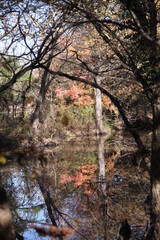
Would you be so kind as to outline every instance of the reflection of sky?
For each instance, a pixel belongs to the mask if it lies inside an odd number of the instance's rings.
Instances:
[[[30,228],[29,225],[31,223],[47,223],[46,212],[47,211],[44,202],[41,192],[38,186],[34,180],[30,181],[27,175],[26,177],[24,173],[25,172],[21,171],[20,172],[12,174],[8,180],[8,182],[9,186],[12,182],[12,189],[14,189],[14,195],[16,196],[17,202],[18,207],[17,212],[20,218],[27,221],[28,228],[24,231],[23,235],[26,240],[43,239],[44,239],[44,236],[43,238],[39,237],[39,236],[34,229]],[[34,211],[34,207],[39,206],[37,205],[44,204],[44,207],[40,208],[35,212]],[[45,237],[45,240],[46,239],[50,239],[49,237]],[[33,185],[34,183],[34,189],[31,189]]]
[[[92,235],[92,218],[88,210],[85,209],[84,211],[83,206],[84,208],[83,204],[86,205],[87,205],[86,201],[79,196],[78,196],[74,193],[70,194],[68,194],[63,201],[64,201],[63,206],[61,212],[62,212],[67,215],[64,215],[65,219],[80,233],[84,234],[87,238],[87,235],[89,238],[89,232],[91,233],[90,238]],[[77,235],[68,239],[76,239],[80,235],[75,234]],[[87,227],[87,232],[86,230]]]
[[[30,228],[31,229],[26,230],[23,235],[24,239],[27,240],[35,240],[39,239],[40,240],[40,239],[49,240],[52,238],[48,237],[40,237],[38,234],[38,232],[37,234],[35,230]]]

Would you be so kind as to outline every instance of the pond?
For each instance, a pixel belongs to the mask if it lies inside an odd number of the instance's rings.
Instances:
[[[117,239],[120,227],[120,223],[127,221],[130,227],[133,239],[142,239],[146,233],[149,220],[149,199],[150,187],[148,170],[146,160],[141,155],[139,157],[132,139],[128,137],[119,136],[114,139],[107,140],[102,136],[98,141],[87,139],[76,139],[70,142],[64,142],[59,146],[52,148],[36,148],[28,150],[24,150],[21,154],[17,152],[12,153],[8,153],[7,164],[1,167],[1,178],[2,184],[7,193],[9,205],[12,214],[17,235],[17,239],[24,239],[28,240],[41,239],[53,239],[49,236],[51,227],[53,225],[59,228],[68,235],[69,240],[93,239],[97,240],[106,239]],[[66,239],[62,234],[55,239]]]

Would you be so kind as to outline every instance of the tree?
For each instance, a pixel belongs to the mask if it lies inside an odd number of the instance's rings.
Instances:
[[[49,60],[50,59],[46,59],[47,54],[54,49],[52,59],[64,50],[58,48],[59,40],[64,33],[70,35],[72,29],[78,25],[82,25],[84,22],[79,21],[80,15],[76,11],[76,5],[72,14],[73,16],[71,17],[70,13],[72,9],[70,5],[73,2],[65,2],[67,1],[57,3],[57,1],[52,1],[52,4],[49,4],[49,11],[47,17],[44,13],[40,19],[39,15],[44,7],[48,8],[48,6],[41,2],[32,2],[30,6],[28,3],[20,4],[24,2],[22,1],[19,2],[21,3],[13,5],[8,11],[7,6],[2,13],[2,23],[7,30],[2,37],[2,41],[6,41],[8,39],[6,48],[3,50],[6,51],[5,55],[8,55],[10,51],[14,50],[15,44],[25,44],[25,49],[21,55],[16,52],[16,57],[22,61],[26,61],[19,71],[13,73],[13,75],[10,79],[6,84],[1,85],[0,92],[4,91],[16,83],[18,79],[22,76],[28,71],[38,68],[41,68],[50,72],[50,74],[55,75],[66,77],[72,80],[84,82],[85,84],[89,84],[96,88],[98,88],[104,93],[108,96],[118,109],[126,125],[129,129],[131,133],[134,137],[136,142],[139,147],[143,148],[143,145],[138,134],[133,130],[131,129],[131,125],[128,120],[119,100],[109,91],[101,87],[95,82],[88,81],[85,79],[70,75],[64,72],[60,71],[51,71],[46,65]],[[9,19],[10,13],[15,23],[14,28],[10,23]],[[46,25],[46,22],[41,23],[46,18],[50,24]],[[94,6],[93,4],[89,4],[91,11]],[[74,22],[74,16],[76,16],[76,22]],[[9,39],[12,39],[11,44]],[[13,15],[12,12],[16,12]],[[99,6],[101,7],[101,3]]]
[[[90,80],[87,80],[77,75],[72,75],[65,72],[50,70],[46,65],[49,60],[45,61],[45,56],[54,48],[55,50],[52,58],[60,52],[56,48],[59,37],[64,33],[69,34],[71,29],[86,24],[91,24],[102,39],[104,44],[110,47],[114,54],[122,63],[122,68],[131,72],[134,77],[136,82],[141,86],[152,108],[153,124],[152,152],[151,163],[152,206],[151,226],[155,226],[152,229],[153,239],[158,239],[160,235],[160,225],[159,221],[160,211],[160,178],[159,174],[160,170],[160,140],[160,82],[159,59],[159,0],[151,0],[145,1],[139,0],[133,1],[123,0],[113,1],[115,0],[102,1],[84,0],[74,1],[76,0],[50,1],[45,1],[41,2],[33,1],[30,6],[26,1],[25,6],[21,11],[21,5],[14,5],[15,2],[7,7],[3,5],[1,17],[1,22],[2,40],[12,39],[12,47],[14,42],[24,41],[27,51],[22,55],[18,56],[26,60],[26,55],[29,59],[18,72],[14,72],[12,77],[7,83],[0,86],[0,93],[7,89],[15,83],[19,77],[34,68],[42,68],[52,74],[65,77],[75,81],[80,81],[99,89],[108,96],[118,109],[126,125],[135,138],[138,146],[143,147],[142,141],[137,133],[133,131],[132,126],[129,122],[122,104],[117,97],[115,97],[110,88],[109,90]],[[34,14],[35,9],[39,8],[43,14],[42,6],[48,8],[47,3],[52,10],[49,18],[51,22],[48,26],[39,21]],[[9,13],[14,13],[13,19],[17,19],[15,25],[10,24],[9,17]],[[32,39],[32,46],[30,46],[28,36]],[[9,44],[5,50],[9,54],[7,50],[11,49]],[[42,14],[42,19],[45,19],[46,16]],[[15,30],[19,33],[13,34]]]
[[[158,27],[157,8],[158,1],[135,1],[119,1],[121,9],[121,18],[123,15],[124,19],[120,21],[117,15],[117,21],[111,18],[101,20],[89,11],[84,11],[84,6],[83,8],[77,4],[77,9],[81,10],[89,22],[92,21],[94,26],[106,44],[108,44],[123,63],[127,65],[133,73],[136,79],[143,87],[145,93],[152,107],[153,121],[153,128],[152,151],[151,165],[152,187],[152,223],[154,226],[153,235],[153,239],[158,239],[160,235],[160,224],[158,218],[160,211],[159,199],[160,195],[160,182],[159,175],[160,165],[159,161],[160,157],[160,146],[159,142],[160,136],[160,124],[159,120],[160,114],[160,83],[159,60],[159,54],[157,28]],[[126,40],[121,38],[121,32],[125,32],[126,36],[129,39],[127,43]],[[110,28],[109,24],[111,24],[115,27]],[[117,31],[117,26],[121,29]],[[116,12],[114,12],[115,16]]]
[[[95,31],[92,26],[82,26],[81,28],[75,29],[72,35],[69,40],[70,44],[71,44],[66,53],[63,52],[59,57],[62,62],[64,63],[63,67],[60,71],[67,72],[73,75],[84,76],[82,77],[86,79],[90,79],[100,85],[101,85],[103,79],[104,73],[107,72],[107,68],[102,56],[104,48],[100,45],[102,41]],[[103,116],[102,111],[103,109],[101,91],[96,88],[94,89],[95,95],[95,100],[96,124],[97,128],[96,131],[97,135],[107,133],[103,125]]]
[[[41,84],[39,93],[38,97],[36,101],[36,106],[33,113],[32,112],[31,121],[32,125],[37,120],[43,123],[44,119],[45,110],[44,109],[45,103],[45,99],[47,91],[50,85],[54,78],[54,74],[51,78],[49,78],[49,74],[47,70],[44,70],[43,74],[42,75],[42,79],[40,84]],[[52,60],[52,56],[50,53],[49,58],[50,59],[48,63],[47,62],[47,67],[49,68],[51,64]]]
[[[60,15],[58,20],[57,14],[53,8],[44,3],[35,1],[31,2],[15,1],[1,1],[2,8],[0,14],[0,20],[1,42],[2,47],[0,53],[2,65],[6,72],[10,73],[7,77],[5,82],[1,80],[0,89],[1,94],[5,92],[18,82],[18,79],[22,78],[28,71],[29,75],[25,82],[21,91],[22,112],[24,117],[24,108],[26,101],[26,96],[32,84],[32,78],[33,70],[39,68],[39,64],[43,64],[44,66],[49,67],[54,57],[55,57],[67,48],[67,44],[59,49],[59,46],[62,40],[60,38],[67,29],[63,30],[63,22]],[[36,106],[31,118],[33,122],[40,116],[42,122],[42,116],[46,93],[49,86],[54,78],[54,76],[50,77],[47,71],[45,71],[41,80],[39,94],[36,100]],[[11,58],[19,62],[19,67],[17,68],[11,66],[10,62],[5,59]],[[48,8],[47,14],[43,14],[43,11],[41,11],[44,6],[47,10]],[[53,21],[55,17],[57,21]]]
[[[152,108],[153,122],[152,155],[151,160],[151,167],[152,199],[152,219],[151,224],[153,226],[153,239],[158,239],[160,235],[160,225],[159,221],[160,209],[160,205],[159,201],[160,195],[160,179],[159,175],[160,167],[160,145],[159,141],[160,137],[160,124],[159,120],[160,116],[160,82],[159,59],[159,43],[158,39],[159,35],[158,23],[159,19],[158,12],[159,1],[152,1],[154,0],[144,1],[139,0],[133,1],[127,1],[123,0],[119,1],[103,1],[103,3],[98,1],[73,1],[67,0],[63,2],[63,8],[65,13],[72,14],[73,20],[75,25],[79,25],[88,23],[92,23],[92,24],[102,38],[105,44],[109,45],[112,50],[124,65],[127,66],[134,76],[137,82],[141,84],[150,104]],[[123,110],[121,113],[129,128],[130,127],[125,118]],[[76,80],[74,76],[69,78]]]
[[[23,107],[25,95],[29,89],[33,78],[30,73],[26,73],[23,77],[19,78],[16,84],[2,93],[0,97],[1,97],[1,112],[2,112],[1,116],[4,123],[5,125],[6,121],[8,123],[12,120],[16,119],[20,119],[22,116],[24,111]],[[1,82],[2,84],[6,84],[9,79],[12,78],[13,72],[13,71],[17,71],[21,67],[19,62],[18,59],[11,57],[6,58],[2,56],[2,59],[0,67],[0,76]]]

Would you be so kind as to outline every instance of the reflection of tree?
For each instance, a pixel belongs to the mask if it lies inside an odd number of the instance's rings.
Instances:
[[[99,169],[99,180],[101,184],[102,190],[103,193],[105,197],[107,197],[106,190],[106,185],[105,170],[104,154],[104,145],[106,138],[106,136],[99,136],[98,139],[98,153]]]
[[[71,228],[76,232],[84,238],[82,239],[86,239],[86,237],[77,230],[70,220],[70,216],[69,215],[64,213],[60,211],[56,205],[54,200],[49,190],[49,182],[47,176],[45,169],[44,171],[42,171],[41,175],[38,175],[38,173],[36,178],[43,196],[47,209],[49,217],[53,225],[57,227],[61,227],[59,226],[64,224],[61,223],[65,222],[64,223]],[[60,235],[59,239],[63,239],[62,235],[61,237]],[[63,206],[63,203],[62,204]]]
[[[107,154],[105,154],[104,145],[106,138],[102,136],[98,138],[98,151],[99,173],[99,186],[97,191],[98,195],[97,203],[99,206],[99,211],[97,217],[97,221],[99,221],[99,227],[101,230],[101,234],[103,234],[103,239],[110,239],[111,236],[115,235],[116,230],[118,233],[118,225],[120,230],[119,233],[121,239],[130,239],[131,232],[129,224],[135,225],[137,216],[144,216],[143,221],[147,219],[145,214],[139,205],[139,201],[137,197],[139,193],[144,194],[143,183],[142,179],[142,186],[138,185],[136,179],[129,178],[126,183],[123,179],[123,175],[125,176],[127,172],[128,166],[126,165],[130,164],[130,166],[135,172],[135,166],[133,167],[131,162],[130,155],[125,154],[125,159],[123,159],[124,163],[122,162],[119,149],[118,148],[116,152],[116,148],[112,149],[109,148]],[[141,225],[140,221],[138,226],[134,227],[135,232],[133,233],[137,236],[142,236],[142,233],[145,228],[145,223]],[[117,165],[116,170],[114,166],[116,162],[120,161],[123,167],[120,173],[120,166]],[[104,165],[106,160],[106,166]],[[135,177],[133,173],[132,177]],[[110,181],[112,176],[112,182]],[[107,159],[104,158],[107,157]],[[136,211],[133,210],[136,209]]]
[[[43,177],[42,176],[38,178],[37,177],[38,184],[39,182],[40,189],[43,195],[44,199],[47,209],[49,217],[51,221],[54,226],[58,227],[57,223],[56,222],[55,215],[57,219],[58,217],[58,215],[55,208],[54,208],[52,204],[50,195],[49,191],[45,187],[42,181],[43,181]],[[62,239],[64,238],[61,236],[57,238]],[[54,210],[54,215],[53,213]]]
[[[52,210],[52,205],[50,199],[50,195],[49,193],[48,186],[46,186],[46,182],[44,172],[43,172],[41,176],[37,176],[36,178],[37,180],[41,191],[46,205],[49,216],[53,225],[57,227],[59,226],[57,224],[55,218],[52,211],[53,209]]]
[[[7,192],[9,203],[12,213],[14,220],[16,232],[16,235],[17,239],[22,239],[22,236],[19,234],[22,233],[28,229],[28,224],[36,222],[39,223],[38,216],[39,212],[41,211],[44,206],[44,204],[42,204],[42,201],[37,199],[38,190],[34,183],[33,178],[32,180],[29,176],[29,172],[31,172],[32,167],[22,168],[24,169],[19,169],[18,170],[16,166],[14,166],[14,172],[13,174],[13,169],[8,167],[5,171],[3,169],[2,176],[2,181],[5,188]]]
[[[63,228],[64,222],[66,226],[74,229],[77,234],[81,236],[82,239],[86,239],[84,235],[78,230],[78,225],[69,214],[63,213],[63,210],[65,210],[65,207],[63,207],[63,192],[59,191],[57,195],[57,180],[55,174],[57,176],[56,163],[51,162],[53,171],[50,171],[51,167],[50,163],[42,166],[42,162],[30,162],[30,164],[26,163],[26,159],[22,159],[20,169],[15,168],[14,170],[14,174],[10,174],[13,170],[13,169],[6,169],[3,173],[3,181],[8,193],[15,222],[17,232],[19,233],[28,231],[29,224],[34,223],[39,225],[44,226],[50,227],[52,225]],[[43,215],[45,215],[42,220],[39,219],[39,215],[42,215],[41,211],[43,211]],[[47,156],[50,157],[53,159],[53,156]],[[63,239],[60,236],[59,239]],[[38,181],[38,185],[36,184]]]
[[[103,204],[102,202],[101,208],[103,212],[103,216],[104,233],[104,240],[107,239],[107,228],[106,217],[108,216],[107,211],[108,211],[107,200],[107,188],[105,172],[105,168],[104,153],[104,145],[106,138],[106,136],[102,135],[101,134],[98,138],[98,152],[99,170],[99,182],[102,190],[103,200]]]
[[[21,167],[17,167],[13,170],[8,167],[3,172],[3,184],[11,201],[14,215],[17,225],[21,227],[16,229],[19,233],[31,231],[27,229],[30,222],[39,227],[48,229],[53,225],[59,228],[69,227],[74,229],[76,233],[71,239],[112,239],[117,235],[119,223],[124,216],[128,219],[128,223],[134,228],[136,220],[140,226],[142,217],[147,221],[148,216],[145,218],[142,202],[145,197],[145,192],[143,188],[139,191],[139,185],[135,185],[136,181],[132,173],[131,165],[127,167],[127,154],[125,154],[125,159],[119,159],[120,150],[115,147],[105,149],[104,155],[104,147],[105,137],[100,137],[98,143],[98,149],[95,153],[95,146],[84,153],[81,148],[78,150],[65,148],[65,152],[61,149],[53,154],[49,151],[44,155],[47,160],[45,164],[39,161],[27,160],[21,161]],[[130,178],[130,186],[127,181],[119,181],[119,179],[128,178],[128,173]],[[97,153],[98,155],[99,171],[97,176]],[[140,231],[140,228],[135,227],[136,231]],[[115,164],[118,165],[115,171]],[[142,179],[144,183],[147,179]],[[99,179],[97,185],[97,177]],[[33,238],[33,235],[29,235]]]

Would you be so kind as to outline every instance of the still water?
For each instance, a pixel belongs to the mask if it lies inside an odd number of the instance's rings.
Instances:
[[[69,240],[93,239],[97,240],[106,239],[108,240],[117,239],[120,223],[126,219],[130,226],[133,239],[141,239],[145,233],[149,219],[149,204],[147,200],[149,194],[150,188],[148,171],[145,160],[142,156],[139,159],[133,140],[129,138],[124,140],[122,137],[116,140],[108,140],[101,138],[97,141],[91,141],[87,139],[79,140],[78,139],[68,143],[63,142],[61,145],[53,148],[35,149],[26,150],[22,153],[12,153],[8,154],[7,164],[0,167],[2,184],[6,191],[9,201],[9,205],[14,221],[16,232],[26,240],[43,239],[52,239],[48,236],[40,236],[32,226],[39,226],[48,228],[52,225],[62,228],[72,229],[68,237]],[[56,239],[67,239],[62,237]]]

